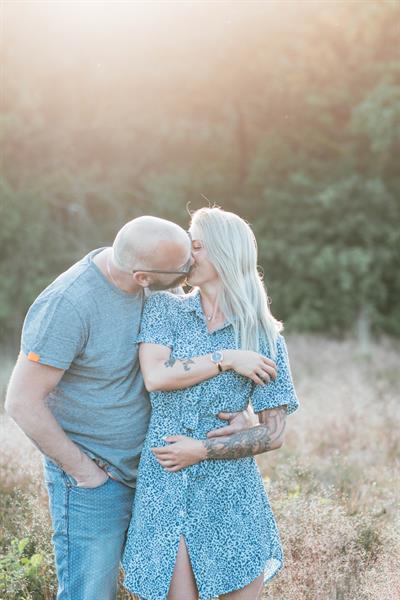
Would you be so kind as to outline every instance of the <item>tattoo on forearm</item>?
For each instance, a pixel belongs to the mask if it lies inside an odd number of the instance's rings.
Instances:
[[[195,364],[193,360],[189,358],[182,360],[177,361],[181,362],[185,371],[190,371],[191,367],[190,366],[191,364]],[[173,367],[176,363],[177,359],[171,355],[170,356],[167,361],[164,362],[164,366],[168,368],[169,366],[169,368]]]
[[[281,407],[263,412],[260,416],[260,425],[244,431],[220,439],[216,438],[203,440],[203,444],[207,451],[207,459],[234,459],[246,457],[262,453],[276,448],[282,437],[284,432],[286,421],[286,406]]]
[[[195,362],[191,359],[189,358],[184,360],[183,359],[182,363],[185,371],[189,371],[191,367],[189,366]]]
[[[164,362],[164,366],[167,367],[173,367],[176,362],[176,358],[173,357],[172,354],[171,354],[167,361]]]

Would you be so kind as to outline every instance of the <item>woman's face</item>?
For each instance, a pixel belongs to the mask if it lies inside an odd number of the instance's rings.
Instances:
[[[218,274],[214,266],[208,257],[207,251],[201,238],[201,231],[193,225],[190,229],[192,240],[192,254],[194,262],[187,280],[189,285],[201,287],[210,283],[217,283],[219,279]]]

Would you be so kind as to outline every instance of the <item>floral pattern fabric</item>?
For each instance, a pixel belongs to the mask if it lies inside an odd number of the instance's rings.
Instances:
[[[283,557],[277,527],[255,459],[250,457],[233,460],[206,460],[176,472],[165,472],[151,451],[151,447],[168,445],[162,437],[178,434],[204,440],[208,431],[227,424],[216,415],[221,411],[241,411],[247,406],[250,398],[256,412],[286,404],[289,414],[299,406],[294,388],[284,338],[280,335],[277,342],[277,357],[278,375],[276,381],[254,389],[251,381],[230,370],[186,389],[150,393],[152,412],[148,432],[141,456],[133,513],[123,557],[126,587],[144,600],[166,600],[181,536],[184,536],[201,600],[209,600],[219,595],[244,587],[264,572],[265,583],[282,567]],[[202,310],[199,290],[185,296],[177,296],[167,292],[154,293],[146,302],[138,341],[170,346],[172,357],[181,360],[222,349],[235,348],[234,329],[227,321],[220,329],[210,333]],[[266,343],[261,341],[260,352],[270,356]]]

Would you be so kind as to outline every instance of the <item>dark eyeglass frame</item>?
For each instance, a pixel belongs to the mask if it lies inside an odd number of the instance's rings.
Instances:
[[[191,266],[191,256],[182,270],[180,271],[163,270],[147,269],[136,269],[130,272],[133,274],[140,272],[152,273],[161,274],[167,274],[186,275],[190,272]],[[189,231],[187,231],[188,236],[190,240],[190,245],[192,245],[192,237]]]

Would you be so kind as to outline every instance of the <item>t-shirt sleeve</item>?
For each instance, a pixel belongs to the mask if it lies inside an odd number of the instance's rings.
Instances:
[[[73,361],[83,350],[86,342],[86,332],[82,321],[76,309],[70,301],[60,294],[52,296],[39,297],[30,308],[26,316],[22,331],[21,346],[22,352],[32,361],[62,369],[67,370]]]
[[[277,342],[277,353],[275,360],[278,369],[276,381],[271,380],[266,386],[256,385],[252,397],[252,404],[255,412],[257,413],[263,410],[273,408],[287,404],[287,415],[293,412],[298,408],[299,403],[294,386],[290,366],[285,340],[283,336],[279,334]],[[261,353],[267,355],[266,346],[261,345]]]
[[[163,292],[153,294],[146,300],[142,315],[140,331],[137,340],[139,342],[151,343],[166,346],[173,347],[173,325],[176,299],[170,294]]]

